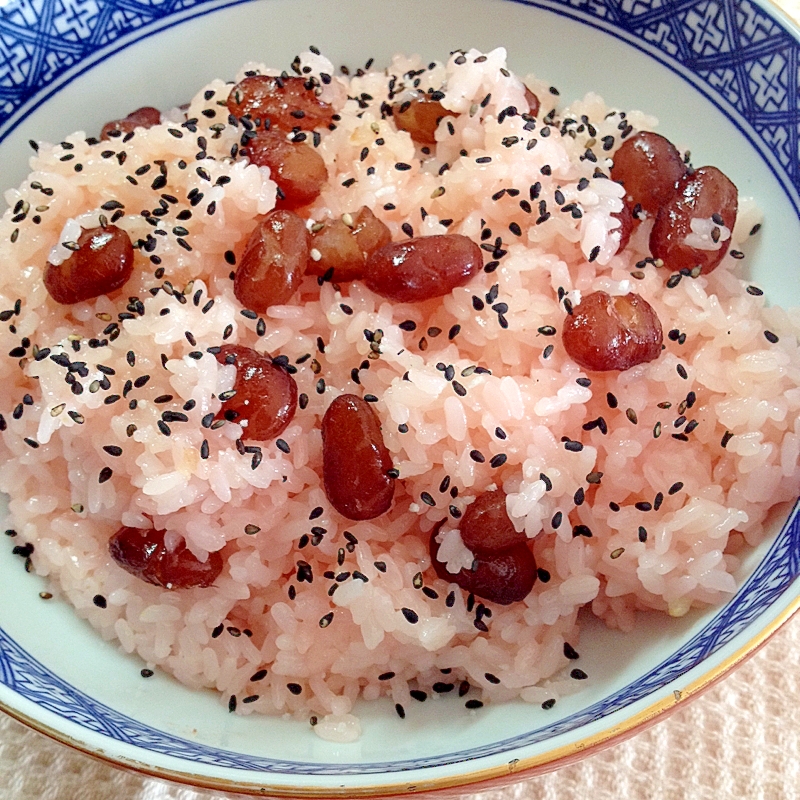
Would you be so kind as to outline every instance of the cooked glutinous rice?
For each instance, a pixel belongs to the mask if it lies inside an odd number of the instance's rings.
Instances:
[[[569,677],[579,643],[577,612],[586,607],[612,627],[632,629],[639,609],[657,609],[673,616],[730,598],[741,549],[763,539],[769,509],[797,497],[800,393],[799,316],[772,306],[742,278],[742,264],[729,254],[714,273],[676,280],[649,258],[646,220],[621,255],[616,253],[623,188],[607,178],[614,152],[631,131],[654,129],[656,119],[607,108],[595,93],[559,109],[547,83],[507,72],[505,50],[455,52],[444,65],[398,55],[387,69],[336,77],[328,59],[309,51],[299,58],[339,116],[313,143],[328,168],[328,184],[302,215],[318,223],[369,206],[394,238],[462,233],[482,244],[486,270],[439,300],[393,305],[357,281],[340,285],[308,276],[291,301],[259,315],[241,313],[230,275],[258,218],[275,206],[276,186],[268,171],[229,155],[243,133],[224,107],[233,82],[214,81],[160,125],[99,143],[80,131],[58,144],[39,143],[27,181],[5,195],[9,208],[0,222],[2,490],[10,496],[9,526],[38,573],[91,624],[146,666],[166,671],[191,688],[213,688],[230,710],[317,718],[317,734],[346,742],[360,735],[354,701],[389,696],[402,715],[414,696],[445,694],[462,706],[520,698],[544,706],[581,683]],[[391,511],[371,521],[349,522],[329,505],[321,480],[321,418],[332,399],[343,392],[371,395],[398,478]],[[527,599],[504,607],[470,597],[431,569],[429,533],[443,519],[441,556],[454,572],[473,561],[458,533],[458,519],[477,494],[496,486],[506,490],[508,514],[531,540],[540,576]],[[587,373],[564,353],[560,333],[569,304],[598,289],[646,297],[663,323],[665,348],[658,359],[623,372]],[[299,410],[279,442],[251,442],[240,424],[203,427],[236,375],[207,351],[225,342],[245,344],[288,363],[302,397]],[[45,264],[64,262],[81,230],[100,224],[104,215],[137,242],[135,273],[121,291],[71,306],[57,306],[42,285]],[[199,560],[220,550],[226,565],[213,587],[169,591],[132,576],[109,557],[108,538],[122,526],[168,529],[168,547],[183,541]],[[441,90],[445,117],[427,154],[397,127],[385,107],[413,96],[413,88]],[[753,201],[740,197],[737,226],[714,233],[738,255],[759,217]],[[524,114],[526,85],[542,102],[536,121]],[[709,248],[709,220],[696,220],[690,236]],[[240,437],[261,447],[260,464],[236,445]],[[247,63],[236,80],[248,73],[280,73]]]

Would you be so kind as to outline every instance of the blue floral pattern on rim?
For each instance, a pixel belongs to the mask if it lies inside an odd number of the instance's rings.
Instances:
[[[557,12],[610,32],[658,59],[700,89],[748,136],[767,162],[796,208],[800,211],[800,172],[798,154],[800,135],[800,99],[797,64],[800,60],[800,43],[789,30],[752,0],[512,0]],[[205,746],[148,727],[85,695],[47,669],[0,629],[0,681],[22,697],[78,725],[124,743],[191,762],[259,772],[319,775],[381,773],[424,768],[469,760],[540,742],[597,720],[647,697],[699,664],[743,631],[784,596],[800,573],[800,518],[797,507],[763,560],[734,598],[695,636],[635,684],[630,684],[579,713],[516,737],[465,751],[412,760],[363,764],[325,764],[268,759]],[[165,27],[243,0],[12,0],[0,10],[0,141],[32,110],[71,79],[116,51]]]

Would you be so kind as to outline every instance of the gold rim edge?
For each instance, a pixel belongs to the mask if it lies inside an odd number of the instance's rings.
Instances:
[[[642,711],[604,730],[580,740],[533,756],[473,772],[422,781],[415,784],[403,782],[374,786],[353,786],[336,788],[294,787],[281,785],[245,783],[147,765],[121,756],[111,756],[58,730],[11,707],[0,700],[0,709],[24,725],[72,749],[116,767],[127,769],[146,776],[159,778],[191,786],[249,794],[256,796],[268,794],[288,798],[374,798],[405,794],[409,795],[475,785],[512,776],[522,778],[526,772],[536,773],[554,770],[570,760],[609,745],[638,728],[654,722],[662,715],[711,686],[763,646],[800,608],[800,594],[780,614],[733,654],[680,690],[674,690]]]

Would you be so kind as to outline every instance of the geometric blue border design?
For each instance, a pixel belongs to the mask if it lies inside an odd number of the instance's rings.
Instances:
[[[78,725],[121,742],[190,762],[265,773],[315,775],[336,775],[390,773],[453,764],[488,756],[537,743],[576,729],[627,707],[664,687],[704,661],[750,625],[788,590],[800,574],[800,502],[765,557],[734,598],[695,636],[646,675],[580,712],[522,735],[467,750],[408,760],[367,763],[320,763],[271,759],[219,749],[183,739],[147,726],[100,703],[71,686],[34,659],[0,629],[0,681],[26,699]]]
[[[518,3],[547,9],[597,28],[639,49],[688,81],[725,114],[753,144],[789,197],[796,212],[800,215],[800,95],[799,85],[800,43],[789,22],[780,21],[776,8],[762,6],[757,0],[512,0]]]
[[[566,16],[617,37],[654,58],[702,92],[752,142],[800,215],[800,44],[788,24],[753,0],[510,0]],[[278,774],[338,775],[395,772],[457,763],[530,745],[578,728],[649,696],[704,661],[754,622],[789,590],[800,572],[800,520],[797,507],[763,560],[735,596],[698,634],[642,678],[587,708],[548,726],[478,748],[412,760],[363,764],[325,764],[268,759],[209,747],[145,726],[80,692],[44,667],[0,629],[0,681],[19,695],[80,726],[128,744],[195,763]],[[107,57],[167,27],[246,0],[12,0],[0,10],[0,141],[53,93]]]
[[[778,18],[775,10],[762,7],[756,0],[511,0],[524,5],[546,9],[600,29],[636,47],[686,79],[727,115],[754,145],[788,195],[800,215],[800,43],[787,23]],[[248,0],[12,0],[0,10],[0,142],[25,116],[65,83],[131,43],[179,22]]]

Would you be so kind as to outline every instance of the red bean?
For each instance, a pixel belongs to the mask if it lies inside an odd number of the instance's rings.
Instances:
[[[299,216],[289,210],[274,210],[265,216],[249,237],[234,278],[234,295],[247,308],[257,312],[263,312],[272,305],[285,304],[292,296],[302,280],[308,259],[308,235],[305,223]]]
[[[441,527],[441,522],[432,532],[429,545],[433,567],[438,577],[449,582],[456,583],[459,587],[481,599],[501,605],[506,605],[523,600],[531,592],[537,577],[537,569],[535,559],[527,544],[521,543],[498,552],[479,554],[475,553],[475,558],[472,569],[465,568],[454,574],[447,571],[446,565],[437,559],[439,544],[434,540]]]
[[[396,481],[388,474],[392,467],[392,460],[383,440],[379,418],[367,402],[353,394],[342,394],[330,404],[322,420],[323,476],[326,496],[333,507],[346,518],[353,520],[373,519],[386,512],[391,505]]]
[[[298,128],[307,131],[320,127],[326,127],[332,123],[333,111],[332,107],[318,98],[313,88],[306,88],[306,80],[300,77],[249,76],[245,78],[233,88],[227,100],[227,106],[230,113],[237,117],[249,116],[253,120],[270,121],[270,127],[288,131]]]
[[[44,275],[44,284],[51,297],[60,304],[72,304],[88,300],[111,292],[123,286],[131,276],[134,264],[134,250],[129,236],[124,230],[112,225],[82,231],[77,241],[78,249],[59,265],[47,263]]]
[[[441,104],[438,100],[432,100],[429,94],[425,94],[417,98],[393,105],[393,116],[398,129],[408,132],[414,141],[421,145],[432,145],[436,144],[435,132],[441,119],[450,113]]]
[[[309,259],[307,273],[315,275],[324,275],[332,269],[332,281],[344,282],[363,278],[367,259],[374,251],[391,242],[391,233],[385,224],[375,217],[369,208],[362,206],[355,215],[345,215],[341,218],[326,222],[322,228],[311,236],[310,250],[316,250],[320,256],[319,260]]]
[[[388,299],[398,302],[416,302],[446,295],[455,288],[465,284],[484,267],[482,254],[478,245],[466,236],[454,234],[416,238],[391,243],[372,253],[366,264],[365,283],[371,290]]]
[[[528,113],[533,117],[537,117],[540,109],[540,102],[538,97],[529,88],[525,87],[525,98],[528,103],[529,107]]]
[[[628,243],[634,227],[634,219],[631,211],[628,205],[623,205],[622,211],[613,213],[610,215],[620,221],[620,226],[616,229],[620,234],[620,241],[615,253],[619,253],[624,250]]]
[[[223,345],[216,357],[220,364],[233,363],[236,367],[236,376],[233,388],[235,395],[223,402],[218,418],[226,418],[241,424],[245,422],[243,439],[264,441],[273,439],[281,434],[291,422],[296,412],[298,392],[295,379],[283,369],[275,365],[270,358],[242,345]]]
[[[632,209],[638,205],[650,215],[655,215],[663,205],[669,201],[674,194],[677,183],[686,171],[686,166],[679,152],[669,140],[659,134],[651,132],[639,132],[627,139],[614,155],[614,163],[610,173],[612,179],[623,184],[626,191],[625,202]]]
[[[485,555],[498,552],[526,542],[528,538],[525,533],[516,531],[506,511],[506,494],[502,490],[486,491],[477,496],[474,502],[467,507],[460,524],[460,533],[465,546],[477,555]]]
[[[562,341],[567,354],[583,368],[594,371],[622,371],[657,358],[661,352],[663,337],[661,324],[654,310],[644,298],[634,294],[613,297],[601,290],[583,297],[580,303],[566,319],[562,333]]]
[[[279,207],[294,209],[312,202],[319,196],[322,187],[327,180],[327,169],[323,160],[319,153],[307,144],[287,141],[283,132],[262,130],[241,149],[240,153],[256,165],[269,167],[271,177],[277,184],[282,196],[278,202]]]
[[[699,249],[683,243],[690,232],[692,219],[712,220],[717,232],[720,222],[732,230],[736,221],[738,206],[738,193],[735,185],[717,168],[708,166],[699,168],[679,181],[676,192],[671,201],[658,212],[650,237],[650,249],[654,258],[661,259],[670,271],[700,267],[702,273],[707,274],[717,267],[728,250],[727,244],[723,244],[717,249]]]
[[[182,589],[211,586],[223,570],[223,559],[219,552],[210,552],[205,562],[199,561],[186,546],[182,539],[173,551],[167,549],[164,539],[166,531],[162,530],[122,527],[109,539],[109,552],[114,561],[123,569],[145,582],[168,589]]]
[[[107,140],[111,138],[110,134],[115,131],[119,131],[123,135],[133,131],[136,127],[150,128],[161,123],[161,114],[158,109],[151,107],[142,107],[128,114],[125,118],[110,121],[104,125],[101,132],[101,140]]]

